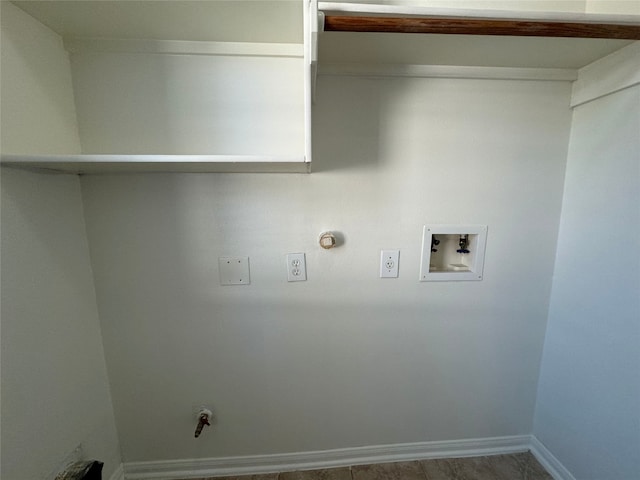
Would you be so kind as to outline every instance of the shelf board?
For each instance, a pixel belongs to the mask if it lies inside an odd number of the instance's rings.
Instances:
[[[434,65],[559,69],[579,69],[632,43],[634,38],[640,38],[640,15],[620,15],[560,12],[511,11],[480,9],[442,8],[382,3],[334,2],[319,2],[318,7],[321,13],[319,40],[319,63],[343,64]]]
[[[465,8],[451,7],[445,8],[421,5],[410,2],[382,0],[378,3],[366,1],[344,1],[334,2],[318,1],[318,9],[326,16],[365,16],[414,18],[418,17],[431,18],[448,18],[484,20],[501,20],[541,22],[565,22],[585,24],[639,25],[639,14],[607,14],[574,12],[566,11],[504,10],[481,8]]]
[[[634,40],[640,40],[640,25],[624,25],[608,23],[594,23],[534,21],[490,19],[401,17],[353,16],[327,15],[324,22],[324,31],[359,32],[376,32],[432,34],[484,35],[584,38],[596,38]]]
[[[69,155],[36,155],[2,154],[1,161],[3,166],[18,168],[62,173],[83,174],[118,173],[283,173],[310,173],[310,164],[303,156],[295,157],[244,155],[111,155],[91,154]]]

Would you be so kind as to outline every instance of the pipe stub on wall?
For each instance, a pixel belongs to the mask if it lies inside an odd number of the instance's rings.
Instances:
[[[334,233],[330,232],[322,232],[319,237],[319,242],[320,246],[324,249],[330,249],[335,247],[337,243],[336,237]]]

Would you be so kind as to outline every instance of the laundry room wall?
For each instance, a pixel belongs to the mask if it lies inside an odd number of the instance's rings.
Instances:
[[[107,361],[125,462],[277,453],[438,440],[530,434],[554,259],[571,114],[570,82],[448,79],[319,76],[314,114],[314,161],[312,174],[175,174],[83,176],[81,183]],[[465,282],[418,282],[422,231],[426,223],[488,225],[484,280]],[[251,285],[221,286],[218,271],[219,256],[249,256]],[[379,279],[380,249],[400,248],[400,274],[398,279]],[[308,281],[287,283],[286,253],[306,253]],[[215,424],[194,440],[195,408],[203,403],[214,409]],[[318,234],[326,230],[338,232],[343,244],[329,251],[318,247]]]

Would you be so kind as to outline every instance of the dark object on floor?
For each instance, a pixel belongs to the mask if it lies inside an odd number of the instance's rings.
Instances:
[[[72,464],[61,473],[57,475],[55,480],[102,480],[102,474],[103,462],[95,461],[80,461]]]

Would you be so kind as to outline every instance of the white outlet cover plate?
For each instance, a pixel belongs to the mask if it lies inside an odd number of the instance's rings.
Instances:
[[[380,278],[397,278],[399,274],[399,250],[381,250],[380,265]]]
[[[250,284],[249,256],[242,256],[238,257],[218,257],[219,268],[220,284],[223,285],[245,285]]]
[[[286,256],[287,276],[287,282],[307,281],[305,253],[293,253]]]

